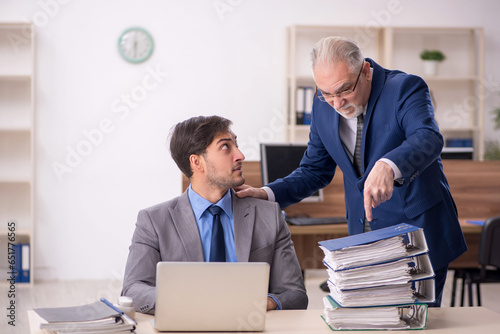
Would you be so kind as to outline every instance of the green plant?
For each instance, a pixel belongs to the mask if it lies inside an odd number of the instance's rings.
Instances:
[[[497,108],[492,111],[492,112],[494,115],[495,129],[500,129],[500,108]]]
[[[487,160],[500,160],[500,143],[496,140],[490,140],[485,142],[485,148],[484,159]]]
[[[441,51],[437,50],[425,50],[421,52],[420,57],[423,60],[431,60],[442,61],[446,58],[444,54]]]
[[[500,144],[498,140],[489,140],[485,142],[485,148],[484,159],[487,160],[500,160]],[[495,130],[496,129],[500,129],[500,108],[497,108],[491,111],[494,115],[493,121]]]

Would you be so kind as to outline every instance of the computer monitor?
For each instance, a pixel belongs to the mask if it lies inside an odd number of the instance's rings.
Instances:
[[[261,172],[263,186],[274,181],[279,178],[282,178],[288,175],[298,167],[308,145],[304,143],[260,143],[261,161]],[[303,201],[319,202],[323,200],[323,191],[321,190],[302,200]]]

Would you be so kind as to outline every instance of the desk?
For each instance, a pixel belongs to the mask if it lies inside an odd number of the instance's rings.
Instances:
[[[294,244],[298,259],[302,269],[324,269],[322,262],[324,255],[318,245],[319,241],[343,237],[348,235],[347,224],[318,225],[310,226],[296,226],[288,224]],[[468,268],[478,266],[479,244],[482,226],[471,224],[465,221],[469,219],[460,219],[460,224],[468,246],[468,251],[450,264],[450,269],[461,268]],[[481,220],[479,219],[470,219],[473,220]]]
[[[467,307],[465,308],[433,308],[429,309],[426,334],[462,334],[478,333],[485,334],[498,334],[500,331],[500,314],[481,307]],[[282,334],[289,333],[304,334],[327,333],[333,333],[320,317],[322,314],[322,310],[287,310],[285,311],[268,311],[265,332],[269,334],[278,333]],[[149,321],[154,317],[152,315],[137,314],[136,319],[138,326],[136,332],[137,334],[158,333],[153,328]],[[33,311],[28,311],[28,315],[31,334],[44,334],[38,328],[38,315]],[[410,333],[407,331],[376,331],[379,333]],[[362,333],[366,331],[356,331],[356,333]],[[373,331],[368,331],[365,333],[373,333]]]

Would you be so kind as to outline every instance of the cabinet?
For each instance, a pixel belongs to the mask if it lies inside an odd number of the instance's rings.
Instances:
[[[23,266],[25,277],[22,281],[28,283],[33,282],[32,267],[33,269],[34,191],[34,88],[34,29],[31,23],[0,23],[0,225],[0,278],[5,282],[10,276],[8,257],[12,249],[9,245],[9,241],[22,245],[23,251],[16,247],[18,254],[22,253]],[[26,277],[26,269],[29,275]]]
[[[429,87],[434,107],[435,117],[445,140],[445,146],[443,150],[443,157],[472,158],[476,160],[482,160],[484,154],[483,115],[485,92],[483,77],[483,60],[484,38],[482,28],[444,28],[390,27],[302,26],[293,26],[288,28],[287,39],[287,115],[288,119],[287,140],[293,142],[307,141],[309,126],[297,123],[297,111],[302,108],[296,104],[303,101],[297,96],[297,89],[304,87],[315,87],[311,72],[310,53],[315,42],[324,36],[337,35],[348,37],[357,41],[365,57],[370,57],[386,68],[400,70],[421,76],[425,80]],[[424,49],[440,49],[447,58],[438,65],[438,74],[430,76],[424,74],[422,61],[419,56]]]

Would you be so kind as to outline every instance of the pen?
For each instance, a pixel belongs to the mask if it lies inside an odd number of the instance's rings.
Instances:
[[[136,324],[135,320],[132,319],[127,315],[120,309],[114,305],[106,299],[105,298],[101,298],[100,301],[104,303],[108,306],[110,307],[117,312],[123,317],[124,317],[130,322],[134,324]]]

